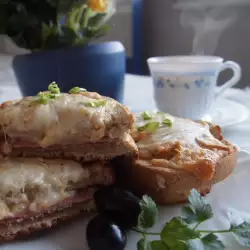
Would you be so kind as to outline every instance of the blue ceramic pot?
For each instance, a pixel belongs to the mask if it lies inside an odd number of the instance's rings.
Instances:
[[[89,91],[95,91],[101,94],[115,99],[121,102],[123,101],[125,68],[125,50],[123,45],[119,42],[106,42],[104,43],[92,44],[84,46],[74,47],[67,49],[42,52],[37,52],[25,55],[19,55],[14,58],[13,63],[13,69],[17,79],[21,91],[24,96],[32,95],[36,95],[39,91],[46,90],[50,82],[55,81],[59,84],[62,92],[66,92],[73,87],[77,86],[85,88]]]

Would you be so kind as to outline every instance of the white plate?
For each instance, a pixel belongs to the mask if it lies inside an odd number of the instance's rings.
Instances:
[[[239,124],[243,122],[248,119],[249,115],[249,112],[247,108],[242,104],[238,102],[231,100],[223,98],[221,98],[216,101],[211,108],[211,109],[208,115],[204,117],[204,120],[212,122],[221,126],[222,127],[226,127]]]
[[[214,213],[217,217],[202,226],[202,229],[224,229],[229,227],[228,220],[228,212],[237,210],[237,214],[236,219],[240,221],[243,217],[250,221],[250,200],[248,195],[250,188],[250,154],[244,152],[240,152],[238,165],[233,174],[223,182],[217,184],[213,187],[212,192],[207,196],[208,202],[212,205]],[[0,250],[88,250],[85,237],[85,228],[88,221],[87,219],[82,219],[77,222],[53,232],[48,235],[25,242],[5,245],[0,247]],[[159,222],[156,227],[150,231],[159,231],[168,219],[179,214],[182,206],[171,206],[169,207],[164,207],[160,208],[160,215]],[[136,233],[129,233],[126,250],[136,250],[136,243],[140,236]],[[236,242],[231,240],[233,238],[226,238],[222,239],[226,242],[228,250],[238,250],[243,249]]]

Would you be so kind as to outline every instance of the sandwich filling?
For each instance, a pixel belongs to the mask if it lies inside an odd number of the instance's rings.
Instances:
[[[0,219],[23,216],[28,214],[29,216],[46,211],[55,206],[64,206],[68,203],[78,203],[92,200],[95,189],[98,185],[108,185],[113,183],[114,177],[111,169],[104,163],[92,163],[85,166],[73,161],[63,160],[48,160],[37,158],[0,158]]]
[[[222,158],[234,150],[234,148],[225,141],[223,139],[220,132],[219,127],[215,127],[211,128],[207,122],[196,122],[191,120],[175,117],[161,112],[155,113],[143,112],[136,117],[135,129],[132,134],[133,137],[138,147],[140,160],[152,167],[170,168],[188,171],[194,173],[200,178],[206,180],[211,179],[214,175],[216,163]],[[216,137],[213,129],[219,130]]]

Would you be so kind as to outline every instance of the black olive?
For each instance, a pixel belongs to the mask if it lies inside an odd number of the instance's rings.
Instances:
[[[114,187],[108,186],[110,187],[105,187],[101,188],[95,193],[94,197],[96,205],[98,212],[113,220],[119,225],[125,229],[129,229],[137,225],[137,220],[141,210],[140,205],[140,199],[134,195],[130,192]]]
[[[86,236],[88,244],[90,250],[122,250],[125,248],[126,242],[126,236],[123,230],[117,225],[106,217],[102,215],[98,215],[95,217],[88,223],[86,231]]]

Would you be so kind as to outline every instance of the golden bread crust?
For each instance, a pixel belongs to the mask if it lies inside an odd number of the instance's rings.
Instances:
[[[65,222],[69,223],[72,220],[77,218],[81,215],[83,216],[95,210],[92,202],[87,203],[75,204],[68,208],[63,210],[59,210],[52,213],[46,213],[38,218],[31,218],[21,221],[12,222],[4,221],[0,221],[0,243],[5,243],[10,241],[23,240],[38,232],[42,231],[46,233],[53,228],[59,226]]]
[[[130,133],[134,122],[134,116],[125,106],[110,98],[102,96],[96,93],[87,92],[76,94],[68,94],[62,93],[56,98],[44,104],[40,103],[38,97],[34,96],[30,97],[25,97],[19,100],[6,102],[0,105],[0,131],[5,135],[13,139],[19,139],[24,140],[29,143],[35,143],[44,148],[55,145],[82,144],[86,142],[97,142],[104,138],[116,139],[121,137],[125,133]]]
[[[148,194],[157,202],[155,203],[162,205],[179,203],[186,202],[191,189],[195,189],[203,195],[207,194],[210,192],[212,185],[225,179],[231,174],[236,165],[238,152],[235,148],[235,151],[227,156],[218,161],[215,167],[215,174],[211,180],[202,180],[190,172],[179,169],[153,167],[140,160],[134,162],[132,166],[127,165],[123,167],[123,177],[126,177],[126,182],[124,179],[123,183],[126,187],[131,189],[139,195]]]
[[[223,138],[220,126],[200,121],[196,121],[168,116],[173,122],[172,127],[160,127],[154,132],[141,131],[137,130],[132,133],[137,144],[139,152],[139,159],[125,163],[119,172],[124,180],[122,181],[124,186],[131,189],[139,195],[146,194],[150,195],[158,204],[173,204],[187,201],[191,189],[197,189],[200,193],[204,195],[210,192],[212,185],[227,178],[231,174],[237,163],[237,148],[232,144]]]

